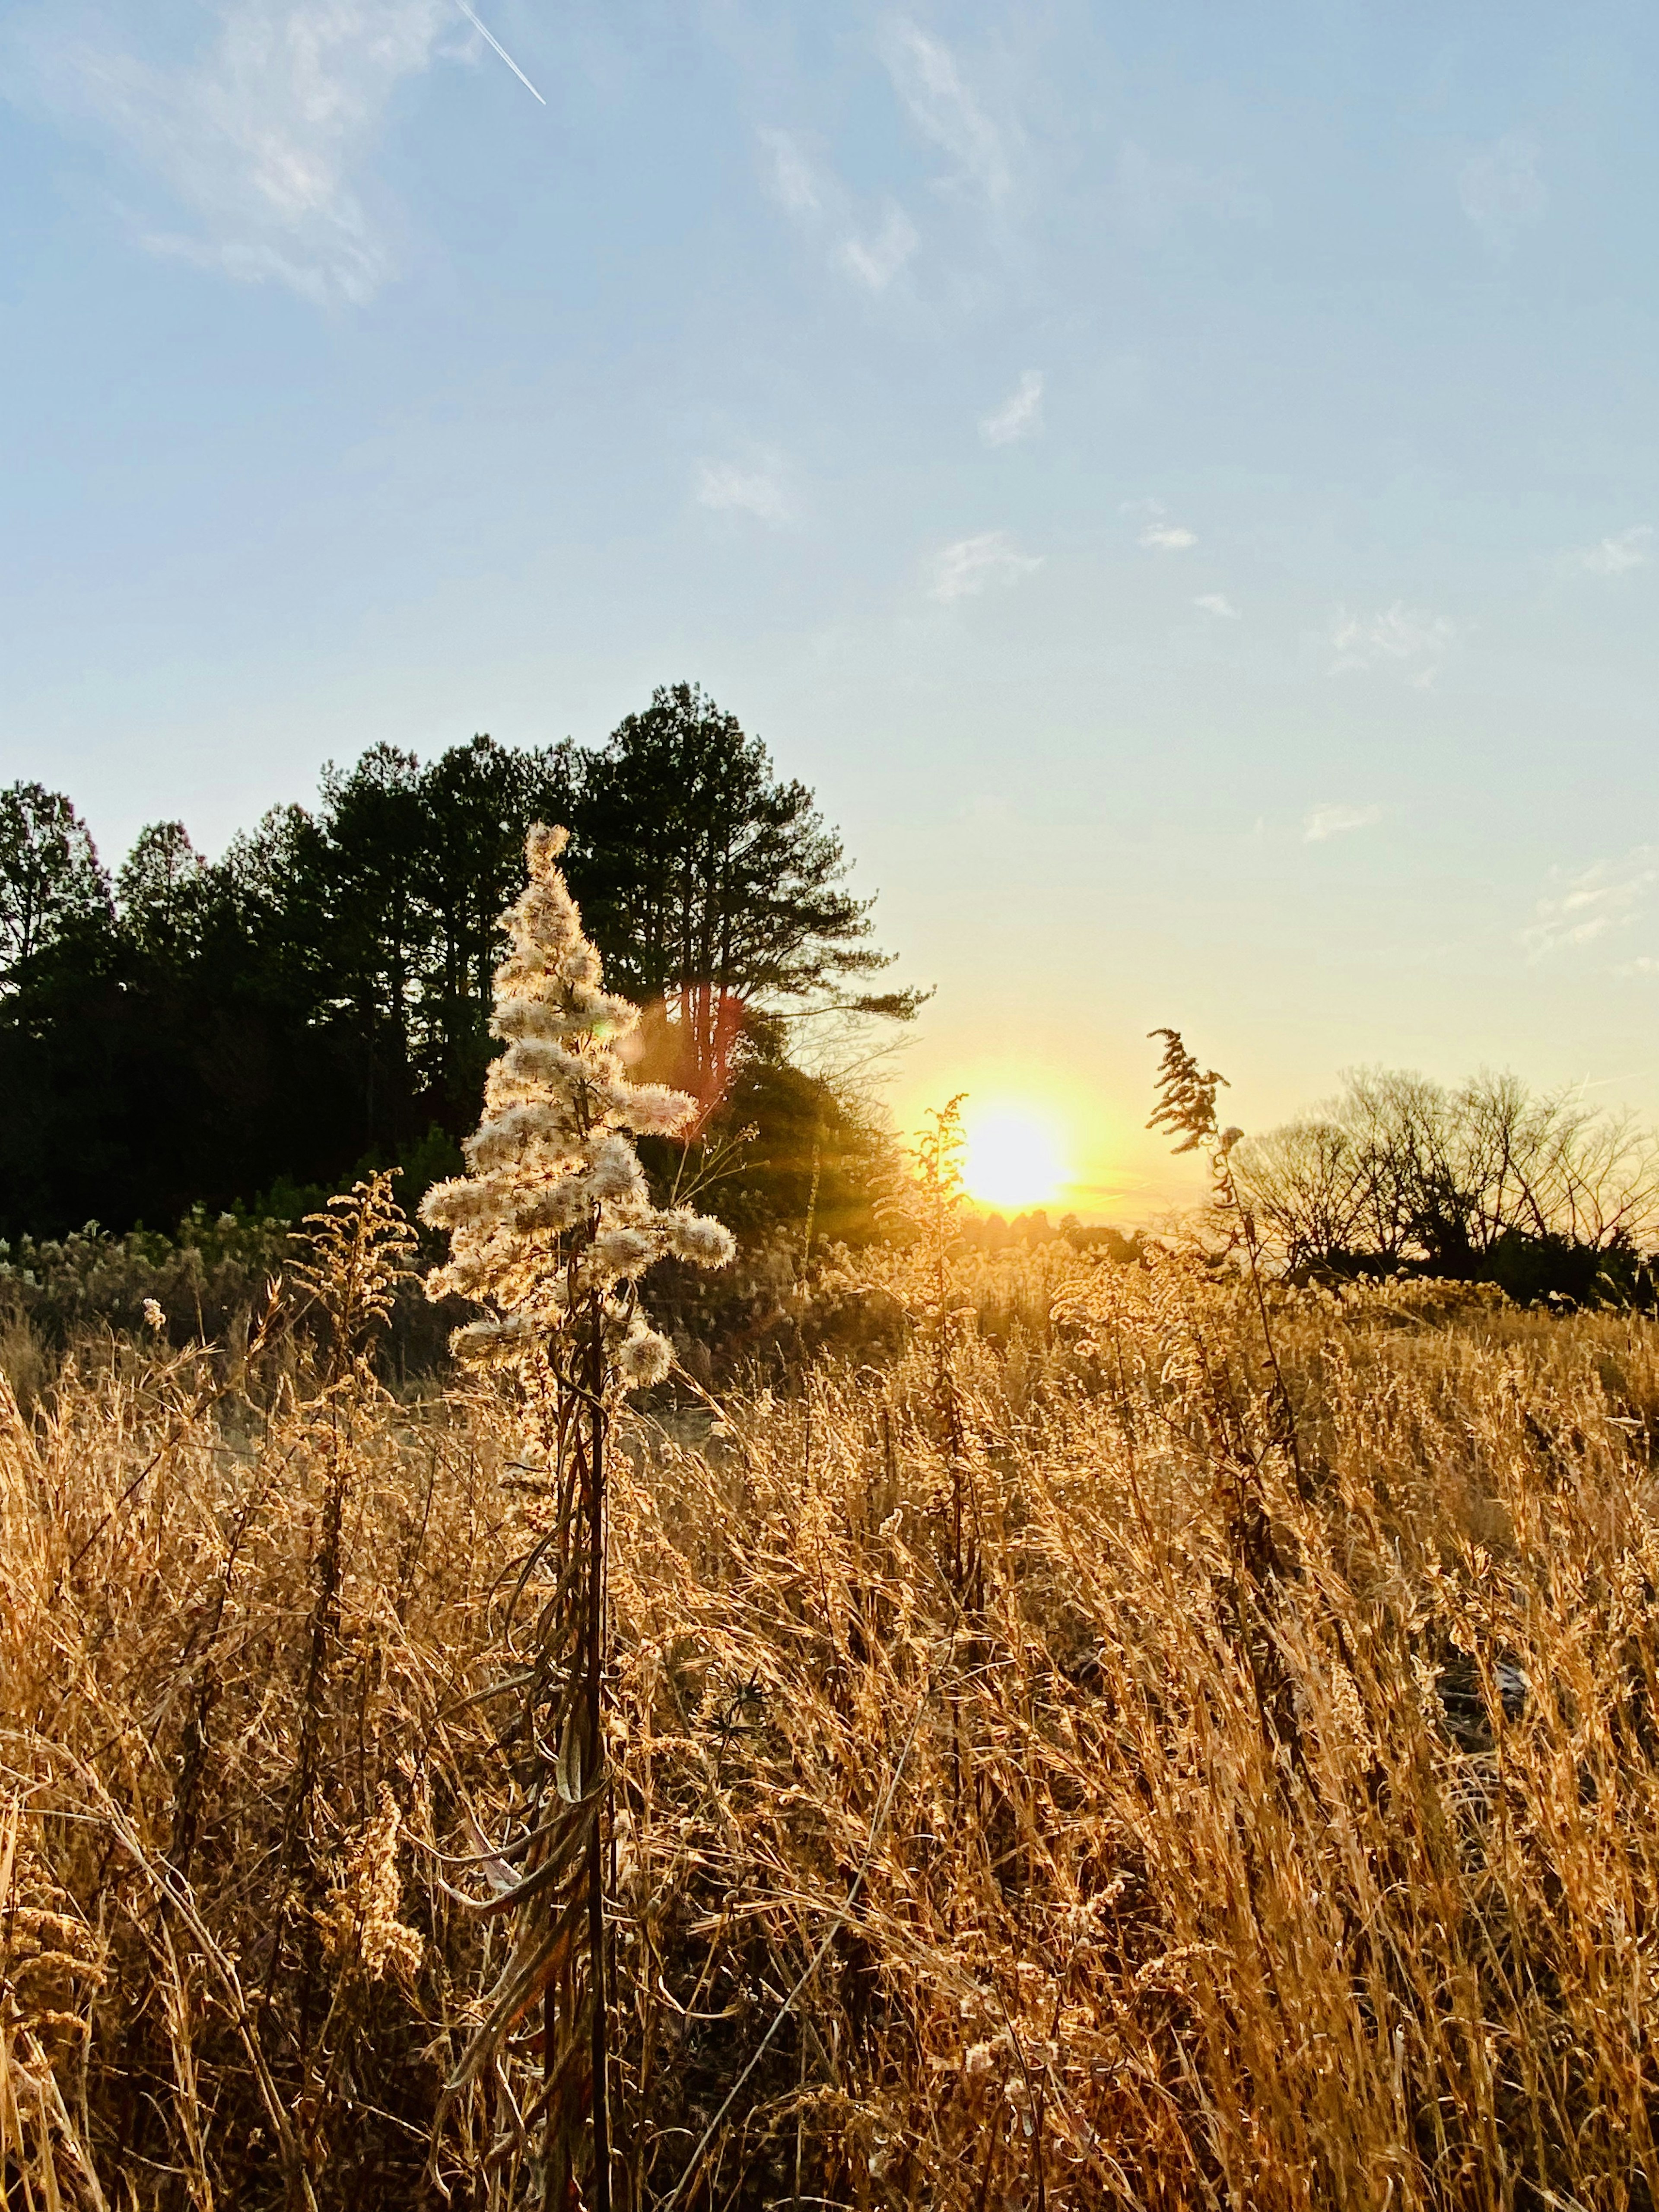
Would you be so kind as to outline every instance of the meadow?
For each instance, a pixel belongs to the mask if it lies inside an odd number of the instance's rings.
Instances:
[[[617,1414],[611,1458],[606,1911],[615,2201],[632,2207],[1474,2208],[1641,2208],[1652,2203],[1659,1889],[1659,1324],[1637,1315],[1522,1310],[1492,1290],[1422,1283],[1265,1292],[1176,1243],[1127,1265],[1061,1246],[977,1255],[926,1236],[828,1261],[790,1294],[903,1319],[765,1380],[708,1395],[683,1375]],[[554,1508],[510,1368],[389,1387],[362,1337],[319,1331],[295,1279],[212,1343],[88,1327],[0,1400],[0,2131],[9,2209],[532,2203],[549,2044],[530,2002],[480,2045],[509,1953],[502,1848],[527,1754],[511,1657],[515,1585]]]

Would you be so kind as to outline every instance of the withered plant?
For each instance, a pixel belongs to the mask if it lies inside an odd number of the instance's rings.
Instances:
[[[541,2203],[562,2212],[579,2182],[595,2212],[610,2212],[612,2184],[605,1814],[612,1780],[607,1749],[607,1456],[611,1422],[628,1390],[665,1377],[671,1347],[644,1321],[637,1279],[665,1253],[712,1267],[732,1257],[731,1236],[712,1218],[653,1206],[631,1138],[689,1127],[698,1110],[691,1097],[629,1080],[616,1048],[635,1018],[634,1008],[602,992],[600,966],[556,863],[566,833],[537,826],[527,838],[528,887],[506,916],[510,946],[495,975],[493,1030],[507,1048],[488,1073],[483,1120],[465,1148],[471,1175],[430,1191],[422,1213],[452,1234],[452,1261],[431,1278],[431,1295],[474,1298],[489,1310],[452,1340],[458,1355],[513,1370],[524,1438],[518,1472],[542,1497],[541,1522],[520,1569],[504,1632],[515,1706],[502,1742],[513,1762],[514,1792],[486,1860],[496,1877],[485,1911],[509,1917],[515,1938],[439,2113],[488,2074],[495,2084],[500,2136],[491,2156],[529,2161]],[[512,2036],[536,2006],[542,2013],[539,2080],[514,2085]]]

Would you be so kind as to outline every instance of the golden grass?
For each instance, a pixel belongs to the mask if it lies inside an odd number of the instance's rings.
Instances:
[[[822,1365],[793,1391],[624,1427],[614,1481],[613,1878],[619,2201],[644,2206],[1122,2207],[1648,2207],[1654,2179],[1659,1911],[1659,1326],[1634,1317],[1549,1320],[1434,1291],[1281,1301],[1273,1324],[1299,1425],[1304,1495],[1280,1449],[1249,1302],[1182,1260],[1124,1271],[1052,1258],[983,1263],[958,1284],[960,1313],[883,1369]],[[503,1931],[471,1904],[493,1886],[487,1846],[513,1785],[512,1698],[494,1697],[510,1574],[543,1508],[504,1394],[472,1389],[415,1406],[291,1374],[234,1387],[208,1353],[160,1361],[119,1346],[83,1350],[27,1421],[0,1401],[0,2124],[10,2206],[205,2207],[526,2203],[515,2119],[538,2087],[535,2018],[500,2067],[454,2102],[424,2181],[433,2114],[499,1961]],[[337,1587],[322,1575],[337,1513]]]

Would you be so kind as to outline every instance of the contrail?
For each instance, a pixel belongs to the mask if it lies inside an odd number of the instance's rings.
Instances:
[[[545,106],[547,103],[543,96],[476,14],[467,0],[457,0],[457,4],[467,19],[491,47],[538,101]]]

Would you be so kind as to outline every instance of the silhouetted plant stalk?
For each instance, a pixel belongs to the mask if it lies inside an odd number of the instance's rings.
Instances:
[[[605,1932],[607,1595],[606,1457],[612,1415],[629,1390],[665,1379],[672,1352],[639,1310],[638,1278],[666,1253],[708,1267],[726,1264],[734,1246],[722,1225],[682,1207],[652,1205],[632,1139],[680,1132],[696,1121],[696,1099],[629,1079],[616,1047],[638,1018],[632,1006],[602,991],[600,963],[557,866],[566,832],[535,826],[526,842],[530,882],[505,919],[511,944],[495,975],[492,1031],[507,1047],[488,1072],[483,1119],[465,1148],[471,1174],[429,1191],[422,1217],[451,1234],[451,1261],[428,1280],[433,1298],[458,1294],[487,1309],[451,1340],[457,1357],[508,1368],[518,1382],[525,1440],[522,1470],[541,1498],[541,1527],[520,1569],[505,1637],[518,1710],[501,1740],[513,1754],[515,1787],[506,1832],[489,1857],[501,1875],[482,1912],[510,1917],[514,1939],[474,2036],[446,2088],[434,2142],[455,2098],[489,2075],[501,2081],[506,2124],[490,2154],[495,2165],[528,2160],[542,2205],[562,2209],[577,2194],[593,2212],[608,2212],[612,2196]],[[542,2006],[541,2081],[526,2099],[515,2098],[503,2075],[509,2037],[538,2002]],[[532,1597],[539,1601],[526,1633],[518,1618]]]
[[[963,1200],[962,1107],[966,1093],[959,1093],[932,1114],[915,1150],[915,1184],[927,1291],[923,1311],[932,1355],[934,1405],[950,1476],[947,1565],[951,1586],[959,1601],[965,1601],[973,1579],[975,1548],[968,1433],[958,1373],[958,1341],[965,1316],[953,1279],[952,1258],[958,1237],[957,1218]]]
[[[1164,1053],[1156,1080],[1159,1101],[1147,1125],[1178,1138],[1172,1149],[1178,1155],[1203,1149],[1211,1168],[1212,1217],[1222,1229],[1229,1252],[1242,1249],[1262,1334],[1273,1413],[1267,1448],[1278,1445],[1288,1457],[1297,1496],[1304,1504],[1310,1502],[1294,1406],[1278,1355],[1263,1278],[1261,1245],[1253,1213],[1241,1196],[1231,1162],[1233,1151],[1244,1134],[1240,1127],[1218,1126],[1215,1097],[1228,1080],[1216,1070],[1201,1068],[1176,1030],[1164,1027],[1149,1034],[1164,1040]],[[1234,1595],[1239,1628],[1265,1729],[1301,1764],[1294,1695],[1273,1633],[1272,1619],[1282,1566],[1262,1479],[1261,1456],[1220,1377],[1212,1376],[1209,1397],[1233,1480],[1233,1546],[1242,1570]],[[1260,1606],[1266,1615],[1259,1634],[1250,1616]]]
[[[385,1395],[371,1364],[374,1343],[389,1318],[398,1284],[408,1275],[416,1238],[391,1192],[393,1171],[380,1171],[329,1200],[325,1211],[306,1217],[310,1255],[291,1267],[292,1278],[305,1298],[301,1309],[323,1321],[321,1389],[305,1413],[320,1438],[326,1472],[316,1548],[311,1563],[314,1594],[307,1626],[307,1662],[294,1775],[283,1827],[268,1964],[256,2018],[263,2025],[283,1961],[285,1921],[302,1868],[313,1876],[310,1813],[318,1783],[328,1676],[339,1650],[343,1534],[350,1475],[357,1463],[355,1429],[357,1413]],[[313,1946],[307,1945],[298,2003],[301,2063],[309,2066],[316,1958]]]

